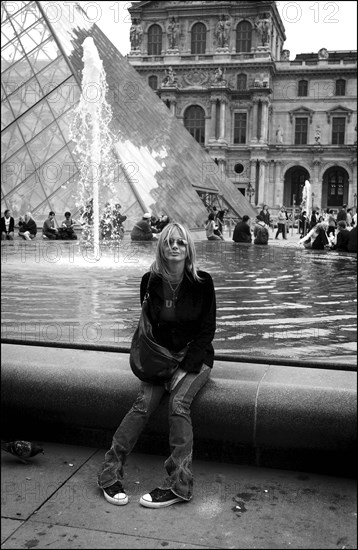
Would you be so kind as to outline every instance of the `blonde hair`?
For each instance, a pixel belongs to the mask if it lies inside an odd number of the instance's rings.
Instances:
[[[175,230],[177,231],[182,239],[186,241],[186,254],[184,270],[184,275],[190,275],[197,281],[202,282],[202,278],[198,274],[196,266],[196,254],[195,245],[189,230],[179,223],[173,222],[165,226],[160,234],[156,251],[156,258],[150,268],[152,272],[164,278],[170,277],[170,273],[168,267],[168,261],[165,255],[165,247],[167,246],[171,248],[170,241]]]

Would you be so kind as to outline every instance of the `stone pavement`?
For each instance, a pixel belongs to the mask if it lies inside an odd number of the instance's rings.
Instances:
[[[194,499],[189,503],[179,504],[159,510],[143,508],[138,503],[140,495],[154,488],[162,480],[164,456],[133,453],[127,462],[125,486],[131,500],[126,507],[116,507],[106,502],[96,484],[96,474],[103,459],[104,450],[100,449],[43,442],[45,455],[37,455],[28,466],[2,451],[2,521],[1,548],[35,549],[146,548],[223,548],[246,549],[250,548],[347,549],[357,548],[356,511],[356,485],[354,480],[299,472],[194,460]]]

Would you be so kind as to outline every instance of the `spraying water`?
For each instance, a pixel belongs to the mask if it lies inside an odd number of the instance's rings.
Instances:
[[[84,66],[82,74],[82,92],[79,104],[76,108],[70,130],[70,137],[76,144],[74,152],[80,167],[79,194],[76,203],[85,213],[84,220],[85,228],[83,232],[85,239],[93,242],[94,249],[99,251],[100,204],[110,196],[112,201],[116,199],[116,191],[113,180],[112,159],[113,136],[109,127],[112,117],[112,110],[106,99],[107,86],[103,63],[100,58],[92,37],[87,37],[83,43],[83,58]],[[101,191],[105,188],[107,192],[100,196],[99,183],[101,183]]]

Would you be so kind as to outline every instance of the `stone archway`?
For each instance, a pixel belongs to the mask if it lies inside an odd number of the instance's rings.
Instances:
[[[345,168],[338,166],[332,166],[324,172],[322,182],[322,206],[327,208],[338,209],[344,204],[348,204],[349,186],[349,174]]]
[[[301,166],[293,166],[286,171],[284,179],[284,185],[283,204],[287,207],[292,206],[294,197],[296,206],[300,205],[302,201],[302,192],[304,185],[306,179],[310,179],[310,175],[307,169]]]

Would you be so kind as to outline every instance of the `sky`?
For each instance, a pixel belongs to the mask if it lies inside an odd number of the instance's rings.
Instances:
[[[323,47],[329,50],[357,50],[357,1],[349,1],[327,2],[322,0],[317,2],[307,1],[277,1],[276,4],[284,25],[287,39],[283,48],[289,50],[291,60],[299,53],[307,53],[316,52]],[[81,1],[81,5],[86,11],[89,20],[95,22],[124,56],[130,51],[129,32],[131,24],[131,19],[127,9],[133,3],[128,1],[109,1],[93,2]]]

